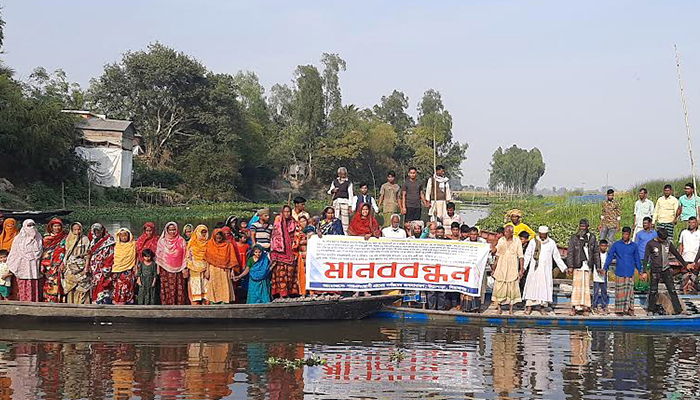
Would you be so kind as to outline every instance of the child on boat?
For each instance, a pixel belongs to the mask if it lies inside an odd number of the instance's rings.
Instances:
[[[607,252],[609,247],[609,243],[606,239],[602,239],[599,243],[601,264],[601,269],[594,269],[593,274],[593,289],[592,310],[599,314],[608,314],[607,307],[609,303],[609,297],[607,291],[607,268],[604,267],[607,256]]]
[[[245,269],[240,275],[234,276],[233,280],[238,281],[249,275],[249,281],[247,297],[247,304],[252,304],[267,303],[271,302],[270,291],[270,260],[260,245],[254,245],[252,257],[247,261]]]
[[[7,264],[7,260],[9,252],[3,249],[4,250],[0,250],[0,300],[5,300],[9,298],[11,290],[11,279],[12,275]]]
[[[152,250],[148,249],[144,249],[142,252],[142,261],[139,263],[137,273],[137,281],[138,289],[137,304],[142,305],[153,305],[157,304],[157,281],[158,269],[156,264],[154,261],[154,254]]]

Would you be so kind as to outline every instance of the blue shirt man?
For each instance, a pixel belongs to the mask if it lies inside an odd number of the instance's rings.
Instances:
[[[651,229],[651,218],[645,217],[643,221],[643,230],[637,232],[635,239],[635,243],[637,244],[639,253],[639,259],[642,260],[644,259],[644,254],[646,247],[647,243],[657,237],[657,234],[656,230]]]
[[[638,245],[630,240],[630,232],[623,232],[623,239],[618,241],[613,244],[608,253],[605,264],[605,270],[607,271],[613,259],[617,259],[615,274],[619,277],[633,277],[635,268],[641,273],[642,273],[641,263],[639,255]]]

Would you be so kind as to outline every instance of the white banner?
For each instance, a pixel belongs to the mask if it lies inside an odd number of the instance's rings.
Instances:
[[[459,292],[479,297],[486,263],[490,248],[489,244],[464,241],[455,241],[428,239],[389,239],[385,238],[365,240],[361,237],[327,235],[322,238],[314,236],[308,241],[306,264],[306,289],[318,291],[359,291],[404,289],[411,290]]]

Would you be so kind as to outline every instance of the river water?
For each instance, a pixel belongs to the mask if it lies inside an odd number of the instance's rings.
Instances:
[[[74,331],[55,326],[38,330],[0,329],[0,399],[264,399],[438,399],[467,398],[678,399],[695,397],[700,387],[698,356],[700,335],[692,333],[667,333],[514,328],[405,323],[381,319],[367,319],[360,321],[240,325],[225,329],[203,326],[173,328],[164,326],[151,330],[130,326],[95,327]],[[316,355],[327,361],[325,365],[286,370],[279,366],[269,367],[265,361],[270,357],[301,358]]]

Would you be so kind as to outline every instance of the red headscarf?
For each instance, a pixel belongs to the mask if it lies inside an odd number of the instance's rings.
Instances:
[[[270,257],[272,261],[278,261],[288,264],[292,264],[294,261],[294,255],[292,249],[292,238],[297,226],[296,221],[291,215],[291,207],[287,205],[282,207],[282,213],[275,218],[271,239],[271,250]],[[285,208],[289,209],[290,214],[289,218],[284,218],[284,212]]]
[[[376,237],[380,237],[381,233],[379,224],[373,215],[373,211],[370,205],[366,203],[362,203],[358,208],[358,210],[355,214],[348,228],[348,231],[351,236],[361,236],[370,235]],[[367,217],[362,218],[362,211],[364,207],[367,207],[369,211]]]
[[[144,249],[150,249],[154,254],[156,254],[159,237],[155,234],[155,224],[152,222],[146,222],[143,226],[143,233],[139,237],[136,243],[136,247],[137,257],[139,261],[143,261],[142,253]],[[150,235],[145,232],[147,227],[151,227],[151,233]]]
[[[45,251],[52,249],[60,244],[60,242],[68,235],[64,228],[64,224],[62,220],[58,218],[54,218],[46,225],[46,229],[47,233],[43,239],[43,246]],[[58,223],[61,227],[61,231],[57,234],[54,235],[52,232],[52,226]]]

